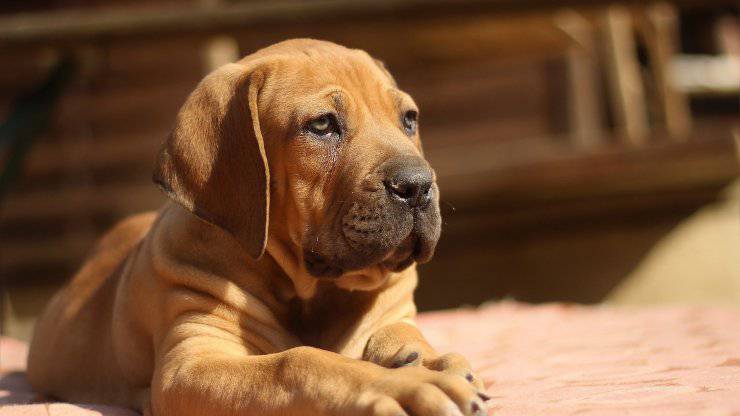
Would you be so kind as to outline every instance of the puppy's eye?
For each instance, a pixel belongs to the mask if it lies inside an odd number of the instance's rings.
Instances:
[[[332,114],[325,114],[309,122],[307,128],[312,134],[322,137],[328,137],[335,134],[339,134],[339,128],[335,118]]]
[[[416,133],[417,127],[417,122],[418,114],[415,110],[411,110],[404,113],[402,121],[405,130],[408,135],[412,135]]]

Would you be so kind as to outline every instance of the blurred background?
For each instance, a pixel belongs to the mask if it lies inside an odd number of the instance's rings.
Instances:
[[[734,181],[740,171],[740,26],[737,0],[676,0],[671,2],[534,0],[359,0],[253,1],[223,0],[5,0],[0,7],[0,333],[28,340],[35,317],[53,292],[72,275],[99,235],[126,215],[160,207],[165,198],[150,181],[154,157],[187,94],[209,70],[275,42],[294,37],[320,38],[363,49],[384,61],[402,88],[413,95],[421,109],[420,124],[426,153],[440,180],[444,230],[435,260],[422,267],[418,303],[421,310],[457,307],[506,297],[529,302],[642,303],[680,302],[740,305],[740,185]]]

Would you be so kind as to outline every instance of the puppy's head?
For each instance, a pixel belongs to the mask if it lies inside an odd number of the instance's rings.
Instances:
[[[177,124],[159,157],[154,179],[171,197],[203,219],[229,231],[255,259],[261,256],[269,241],[286,248],[303,270],[317,278],[334,278],[368,269],[399,271],[414,263],[430,260],[440,233],[440,218],[434,172],[422,155],[418,131],[418,109],[409,95],[399,90],[383,65],[364,52],[314,40],[295,40],[279,43],[219,69],[207,76],[191,95],[178,116]]]

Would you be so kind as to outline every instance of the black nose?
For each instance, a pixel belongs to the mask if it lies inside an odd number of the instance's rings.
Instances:
[[[417,163],[410,164],[405,163],[394,166],[387,170],[387,178],[384,183],[391,196],[400,200],[412,208],[418,207],[423,208],[430,204],[431,198],[431,188],[433,181],[431,169],[427,166]]]

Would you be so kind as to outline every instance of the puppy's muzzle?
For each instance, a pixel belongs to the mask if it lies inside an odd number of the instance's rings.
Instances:
[[[304,247],[304,259],[307,270],[313,275],[319,277],[337,277],[347,271],[358,270],[374,264],[380,264],[388,270],[399,271],[409,266],[414,262],[426,262],[431,258],[440,233],[440,220],[438,202],[438,191],[434,181],[434,172],[423,157],[412,155],[399,155],[386,160],[368,176],[366,186],[369,191],[355,193],[342,210],[337,233],[331,231],[309,237]]]
[[[383,183],[387,192],[389,205],[396,205],[397,215],[393,216],[395,221],[406,222],[410,228],[409,232],[403,231],[399,232],[398,237],[403,237],[389,253],[382,263],[386,268],[397,271],[407,268],[413,261],[427,261],[433,252],[436,241],[439,236],[438,213],[436,207],[434,192],[434,173],[424,158],[416,156],[399,156],[389,160],[383,165],[384,179]]]

